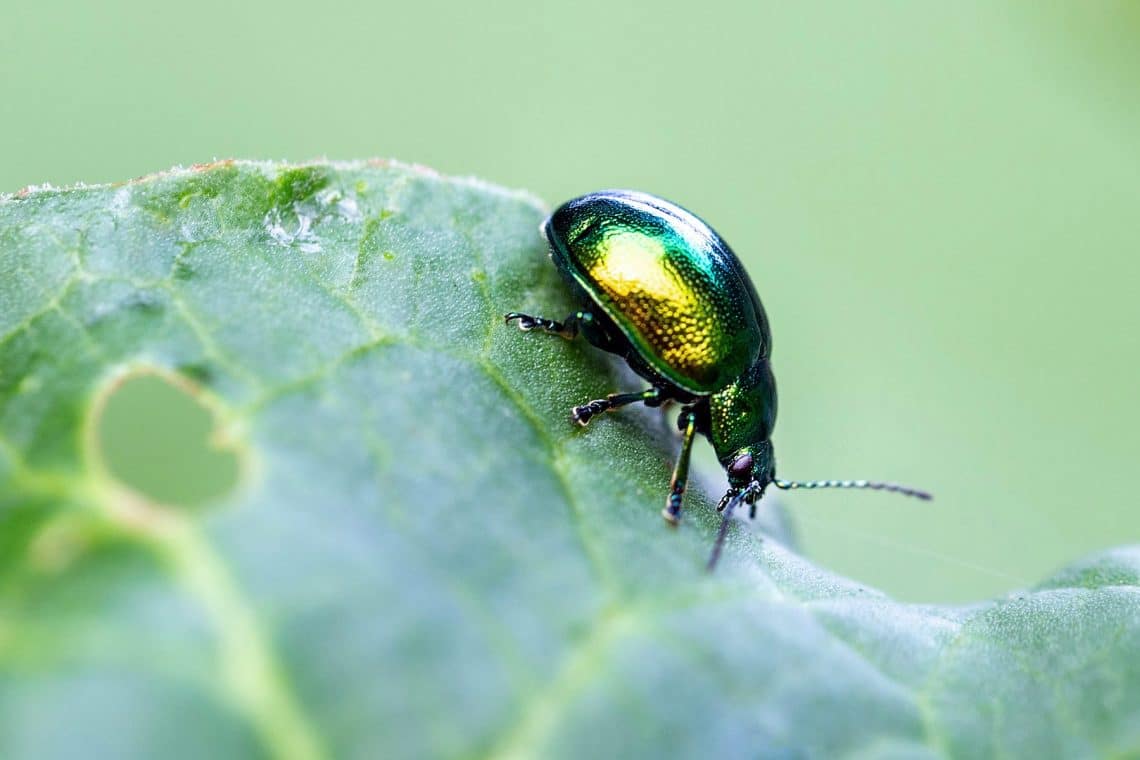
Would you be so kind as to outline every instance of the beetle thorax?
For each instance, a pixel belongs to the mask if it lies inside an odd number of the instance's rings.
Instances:
[[[722,465],[728,468],[734,460],[744,452],[751,452],[758,465],[762,459],[772,460],[770,439],[775,422],[777,401],[775,384],[768,361],[760,361],[751,367],[733,383],[709,397],[709,438]],[[765,471],[774,469],[769,465]]]

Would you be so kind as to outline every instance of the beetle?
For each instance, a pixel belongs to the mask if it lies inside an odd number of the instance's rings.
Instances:
[[[788,481],[778,478],[771,437],[777,413],[777,393],[770,362],[772,341],[768,320],[754,285],[734,252],[708,224],[682,207],[654,195],[630,190],[603,190],[572,199],[555,210],[541,225],[555,267],[572,291],[579,309],[560,321],[516,312],[505,314],[506,324],[514,322],[524,331],[537,330],[571,339],[581,336],[595,347],[622,357],[651,387],[639,392],[617,393],[572,408],[571,419],[584,427],[597,415],[639,402],[654,408],[670,401],[681,404],[677,425],[683,437],[662,515],[671,526],[679,523],[694,438],[699,432],[709,440],[730,484],[716,510],[724,515],[707,567],[712,571],[719,558],[732,514],[741,503],[749,504],[754,518],[757,502],[770,484],[781,489],[845,488],[883,490],[929,500],[930,493],[897,484],[859,480]]]

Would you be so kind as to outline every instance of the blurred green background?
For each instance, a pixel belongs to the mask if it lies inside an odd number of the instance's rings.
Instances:
[[[782,407],[775,441],[784,477],[884,477],[928,487],[938,495],[932,506],[874,494],[792,494],[806,552],[821,563],[910,600],[962,600],[1003,593],[1093,550],[1140,540],[1134,473],[1140,451],[1140,407],[1134,397],[1140,360],[1140,191],[1140,5],[1126,3],[689,3],[647,3],[386,4],[266,2],[15,4],[0,10],[0,188],[120,180],[172,166],[227,157],[282,159],[394,157],[532,190],[552,203],[604,186],[635,186],[674,199],[707,218],[731,242],[754,276],[772,322]],[[161,388],[145,387],[107,422],[113,466],[153,471],[161,442],[132,439],[133,421],[170,405]],[[176,473],[156,480],[184,477],[190,495],[201,493],[199,472]],[[225,474],[205,458],[199,468]]]

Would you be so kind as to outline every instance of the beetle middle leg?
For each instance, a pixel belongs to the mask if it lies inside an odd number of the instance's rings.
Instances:
[[[571,411],[571,420],[585,427],[594,416],[603,412],[612,411],[634,403],[642,402],[651,407],[659,406],[665,400],[664,391],[660,388],[654,387],[641,392],[618,394],[612,394],[603,399],[592,400],[586,404],[574,407]]]

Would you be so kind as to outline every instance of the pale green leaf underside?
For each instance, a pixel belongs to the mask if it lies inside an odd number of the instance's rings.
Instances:
[[[562,757],[769,756],[1071,756],[1140,754],[1140,546],[1104,553],[1029,591],[963,609],[904,605],[814,567],[782,545],[739,526],[718,574],[701,572],[714,527],[708,498],[695,492],[682,530],[667,531],[659,517],[675,440],[647,414],[610,415],[583,432],[568,423],[567,407],[612,391],[623,379],[589,347],[505,328],[500,314],[518,308],[559,316],[570,307],[536,230],[544,211],[529,196],[404,166],[369,164],[303,166],[229,163],[153,176],[124,186],[31,191],[0,201],[0,756]],[[244,462],[243,483],[226,501],[194,513],[147,502],[107,477],[90,438],[94,409],[112,383],[134,367],[191,379]]]

